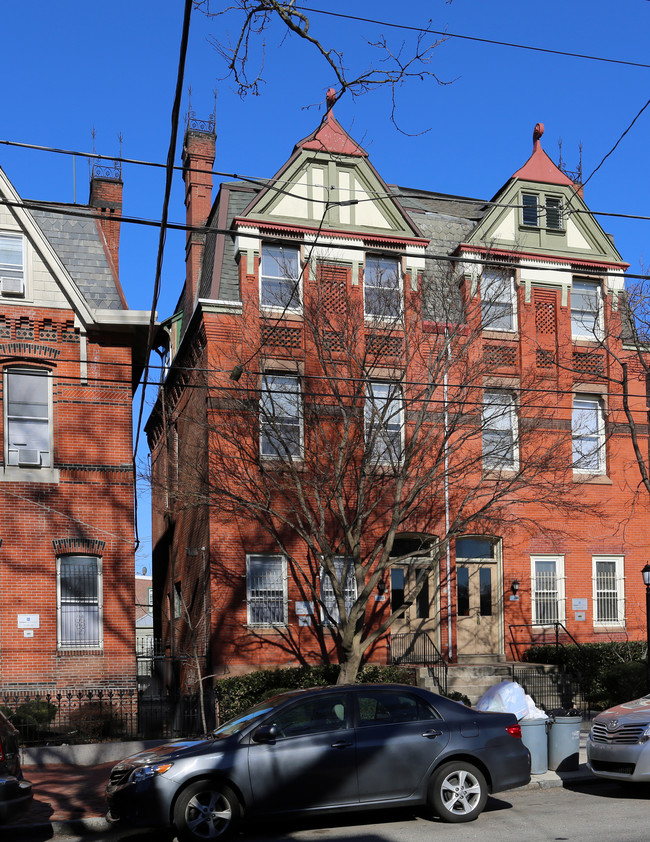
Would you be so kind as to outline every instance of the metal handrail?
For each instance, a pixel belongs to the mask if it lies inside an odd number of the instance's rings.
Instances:
[[[435,645],[428,633],[403,633],[391,636],[391,659],[394,664],[401,664],[420,665],[428,668],[429,674],[441,693],[447,694],[447,665],[441,653]]]
[[[557,621],[544,624],[544,628],[554,627],[555,633],[555,644],[556,652],[560,647],[565,648],[565,644],[559,638],[561,628],[564,633],[578,649],[582,653],[584,653],[584,649],[562,622]],[[521,628],[530,629],[540,629],[540,624],[523,623],[521,624],[509,624],[509,630],[511,639],[510,646],[511,650],[516,656],[516,660],[520,660],[518,647],[521,643],[516,640],[513,633],[513,629]],[[538,645],[548,645],[548,641],[540,642],[536,640],[531,632],[528,644],[531,648]]]

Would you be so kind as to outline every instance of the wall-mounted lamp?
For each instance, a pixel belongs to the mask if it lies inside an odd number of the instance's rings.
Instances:
[[[519,591],[520,585],[519,581],[516,579],[512,581],[511,586],[511,590],[513,594],[513,595],[517,595],[518,591]]]
[[[386,586],[386,585],[383,579],[380,579],[377,584],[377,591],[379,595],[379,596],[383,596],[385,594]]]

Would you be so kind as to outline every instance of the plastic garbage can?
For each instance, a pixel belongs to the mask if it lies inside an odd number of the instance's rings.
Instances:
[[[548,769],[558,772],[575,771],[579,768],[579,759],[581,716],[577,715],[552,715],[549,720],[548,741]]]
[[[519,721],[521,727],[522,741],[529,750],[531,757],[531,774],[544,774],[548,769],[548,751],[547,726],[548,718],[540,719],[524,718]]]

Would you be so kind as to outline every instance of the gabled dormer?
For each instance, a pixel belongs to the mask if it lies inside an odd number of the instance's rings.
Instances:
[[[493,206],[474,231],[467,243],[487,245],[494,249],[505,249],[522,253],[553,255],[560,258],[579,259],[601,263],[605,262],[622,265],[622,258],[609,237],[603,230],[584,202],[580,185],[575,183],[557,167],[540,145],[544,129],[543,124],[537,124],[533,136],[533,153],[492,199]]]

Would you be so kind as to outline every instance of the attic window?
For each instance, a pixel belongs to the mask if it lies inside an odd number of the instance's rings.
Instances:
[[[538,205],[538,199],[537,195],[529,194],[522,194],[522,201],[523,209],[522,214],[523,224],[530,226],[538,226],[539,222]]]
[[[0,291],[3,296],[24,296],[24,279],[23,239],[21,234],[0,233]]]
[[[563,226],[562,211],[561,200],[558,198],[546,197],[546,228],[554,230],[562,230]]]

